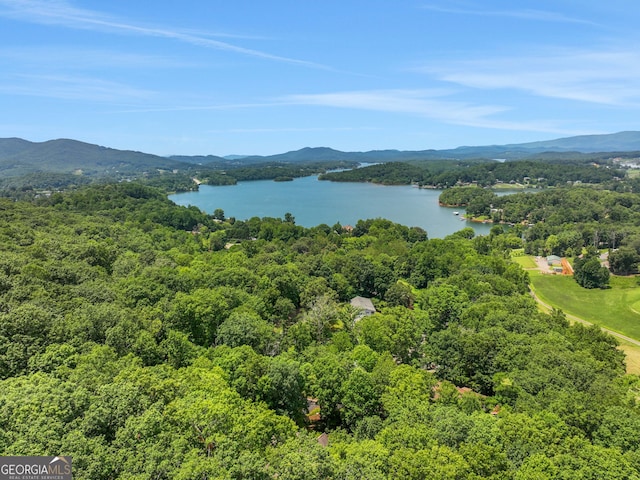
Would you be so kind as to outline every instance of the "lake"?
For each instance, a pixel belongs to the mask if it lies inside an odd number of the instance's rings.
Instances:
[[[409,186],[384,186],[367,183],[351,183],[320,181],[315,176],[294,179],[289,182],[275,182],[271,180],[241,182],[233,186],[214,186],[200,185],[198,192],[189,192],[170,195],[171,201],[184,206],[193,205],[210,214],[218,207],[225,212],[225,216],[243,220],[256,216],[283,218],[287,211],[295,217],[296,224],[306,227],[312,227],[323,223],[331,226],[337,223],[344,225],[355,225],[359,219],[384,218],[408,226],[419,226],[426,230],[430,238],[442,238],[470,225],[479,234],[488,234],[492,225],[467,222],[454,215],[454,211],[464,214],[464,208],[447,208],[438,206],[439,190],[417,188]]]

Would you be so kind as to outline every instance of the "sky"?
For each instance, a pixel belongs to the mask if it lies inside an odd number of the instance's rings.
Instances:
[[[635,0],[357,0],[220,0],[142,1],[120,0],[0,0],[0,137],[18,137],[37,142],[58,138],[70,138],[109,147],[165,155],[275,154],[307,147],[329,147],[344,151],[445,149],[465,145],[507,144],[640,129],[640,4]]]

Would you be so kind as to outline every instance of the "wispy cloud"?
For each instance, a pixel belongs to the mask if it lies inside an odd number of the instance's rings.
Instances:
[[[466,102],[450,100],[446,96],[446,91],[437,89],[431,90],[399,90],[382,90],[354,91],[314,94],[302,94],[290,95],[280,98],[285,105],[310,105],[328,107],[354,109],[413,115],[451,124],[487,128],[523,131],[533,131],[553,133],[570,133],[562,130],[552,122],[518,122],[496,119],[494,115],[510,111],[509,107],[494,105],[479,105]]]
[[[250,103],[219,103],[221,104],[208,103],[202,99],[198,99],[197,104],[191,105],[186,104],[182,105],[159,105],[144,107],[135,107],[111,111],[110,113],[155,113],[201,111],[220,111],[259,108],[278,107],[284,104],[280,101],[270,101]]]
[[[0,16],[2,16],[29,22],[64,26],[68,28],[98,30],[124,34],[171,39],[196,46],[231,52],[246,56],[320,69],[329,69],[329,67],[317,63],[273,54],[259,50],[243,47],[211,38],[213,36],[222,37],[226,35],[199,34],[184,30],[172,28],[151,27],[115,18],[99,12],[75,7],[63,0],[0,0]]]
[[[210,132],[215,133],[279,133],[324,132],[340,132],[363,131],[374,131],[379,130],[379,128],[371,127],[312,127],[308,128],[286,127],[280,128],[252,128],[240,129],[238,128],[222,130],[215,130]]]
[[[217,111],[244,109],[280,108],[301,106],[310,107],[324,107],[379,112],[420,117],[456,125],[523,131],[536,131],[550,133],[561,133],[574,134],[574,131],[564,131],[553,122],[518,122],[501,120],[495,116],[511,111],[510,107],[498,105],[482,105],[469,102],[452,100],[451,96],[458,92],[450,89],[391,89],[389,90],[366,90],[308,94],[292,94],[253,103],[207,104],[201,101],[196,105],[174,105],[137,108],[116,111],[112,113],[139,113],[158,112]],[[258,129],[234,129],[235,133],[283,131],[279,128],[275,130],[260,128]],[[286,131],[311,131],[304,129],[291,129]]]
[[[440,80],[478,89],[510,89],[522,91],[538,96],[614,106],[637,108],[640,103],[640,53],[636,50],[580,51],[559,49],[533,55],[453,62],[421,68],[422,72],[437,76]]]
[[[0,77],[0,94],[20,95],[71,100],[89,100],[99,102],[118,102],[123,103],[127,102],[148,100],[154,96],[155,92],[139,89],[120,83],[102,80],[97,78],[59,75],[13,75],[9,77]]]
[[[533,9],[501,10],[483,10],[460,8],[443,7],[436,5],[422,5],[423,9],[429,10],[441,13],[472,16],[495,17],[504,17],[535,21],[550,22],[571,23],[591,25],[597,25],[595,22],[575,17],[571,17],[555,12]]]
[[[447,92],[437,89],[430,90],[422,89],[394,89],[390,90],[376,90],[354,91],[314,94],[299,94],[289,95],[281,98],[284,103],[350,108],[379,111],[414,114],[424,116],[432,116],[435,112],[440,118],[446,109],[453,118],[461,114],[467,117],[481,117],[504,111],[504,107],[496,106],[475,106],[469,104],[440,100]]]
[[[10,61],[12,66],[30,66],[37,67],[41,71],[43,67],[54,68],[62,67],[67,71],[76,68],[84,70],[91,68],[174,68],[181,68],[200,67],[198,63],[178,58],[160,55],[147,55],[128,52],[114,51],[99,49],[88,49],[81,46],[76,47],[58,46],[45,46],[41,47],[0,47],[0,60]]]

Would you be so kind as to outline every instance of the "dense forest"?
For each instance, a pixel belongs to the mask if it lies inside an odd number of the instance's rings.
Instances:
[[[510,260],[509,250],[522,242],[517,232],[495,228],[489,236],[476,237],[470,228],[443,239],[429,239],[424,231],[377,219],[360,221],[353,229],[324,225],[308,229],[295,225],[295,217],[227,220],[221,210],[210,216],[194,208],[177,207],[159,190],[133,183],[91,186],[30,201],[0,201],[0,455],[73,455],[74,478],[83,479],[493,479],[640,479],[640,380],[625,374],[624,357],[613,339],[595,327],[570,326],[562,312],[540,313],[528,292],[528,274]],[[372,299],[377,313],[365,316],[349,300],[358,296]]]

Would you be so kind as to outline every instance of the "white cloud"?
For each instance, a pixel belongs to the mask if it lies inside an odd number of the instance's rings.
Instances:
[[[391,90],[378,90],[352,91],[316,94],[301,94],[289,95],[281,98],[285,103],[337,107],[414,114],[428,117],[435,115],[439,117],[445,115],[453,117],[463,116],[477,118],[504,111],[505,107],[495,106],[476,106],[460,102],[446,101],[439,99],[448,93],[442,90],[415,90],[393,89]]]
[[[159,105],[147,107],[136,107],[113,111],[109,113],[154,113],[168,112],[211,111],[219,111],[258,108],[277,107],[281,106],[282,102],[239,103],[221,104],[207,104],[205,100],[201,99],[197,99],[197,105]]]
[[[113,113],[132,113],[193,111],[278,108],[291,107],[324,107],[365,111],[372,111],[419,117],[455,125],[522,131],[533,131],[563,134],[573,134],[577,133],[560,128],[556,123],[543,121],[519,122],[497,119],[497,114],[507,113],[512,109],[499,105],[481,105],[447,98],[459,92],[442,89],[391,89],[389,90],[366,90],[308,94],[291,94],[267,100],[263,102],[228,104],[207,104],[201,101],[196,105],[174,105],[125,109]],[[235,129],[235,133],[254,132],[267,132],[271,129]],[[278,128],[273,131],[313,131],[305,129],[285,127],[285,130]]]
[[[372,131],[379,130],[379,128],[369,127],[311,127],[307,128],[287,127],[283,127],[281,128],[237,128],[222,130],[215,130],[210,132],[215,133],[287,133],[294,132],[292,133],[301,132],[342,132],[365,131]]]
[[[155,95],[153,91],[137,89],[124,84],[88,77],[57,75],[15,75],[9,78],[0,78],[0,93],[4,94],[32,96],[70,100],[88,100],[100,102],[125,102],[147,100]]]
[[[197,46],[236,53],[241,55],[321,69],[328,69],[328,67],[312,62],[272,54],[258,50],[241,47],[230,43],[212,39],[205,35],[193,33],[187,30],[144,26],[114,18],[99,12],[77,8],[63,0],[0,0],[0,16],[12,18],[30,22],[64,26],[70,28],[106,31],[121,34],[127,34],[171,39]],[[209,34],[209,36],[229,36],[227,35],[215,35]]]
[[[75,68],[85,70],[89,68],[180,68],[199,67],[199,64],[182,59],[158,55],[147,55],[125,52],[94,49],[87,49],[82,47],[56,46],[56,47],[50,45],[41,47],[30,47],[0,48],[0,59],[11,62],[12,67],[21,66],[31,66],[36,67],[41,71],[44,66],[57,68],[62,67],[66,70]]]
[[[525,55],[514,57],[461,61],[421,68],[422,72],[434,75],[441,80],[477,89],[506,89],[519,90],[538,96],[622,107],[637,107],[640,103],[640,52],[630,50],[591,51],[559,50],[546,52],[535,55]]]
[[[532,9],[506,10],[478,10],[462,8],[441,7],[436,5],[425,5],[421,8],[442,13],[460,15],[492,17],[504,17],[535,21],[569,23],[574,23],[592,25],[598,25],[594,22],[574,17],[571,17],[555,12]]]
[[[298,94],[281,97],[282,102],[287,105],[298,105],[356,109],[414,115],[451,124],[487,128],[523,131],[531,131],[574,134],[560,128],[552,122],[516,122],[492,118],[497,114],[508,112],[510,107],[495,105],[480,105],[443,98],[450,93],[440,89],[426,90],[382,90],[352,91],[316,94]]]

